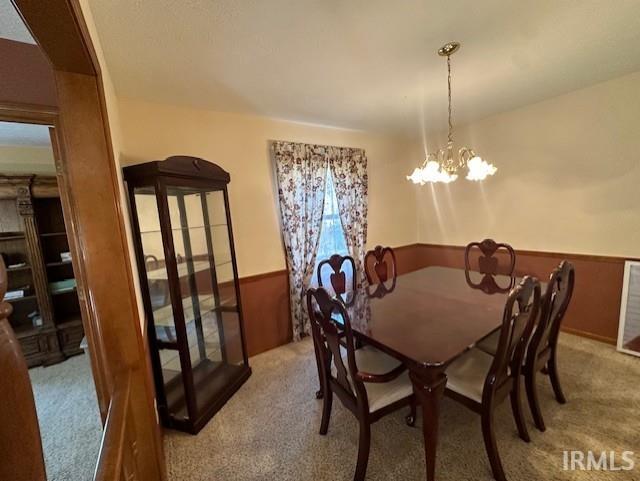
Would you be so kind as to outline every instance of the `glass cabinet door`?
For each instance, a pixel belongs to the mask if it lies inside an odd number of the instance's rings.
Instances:
[[[183,313],[197,410],[203,410],[241,371],[241,366],[244,362],[236,288],[236,282],[232,259],[230,236],[224,199],[224,191],[215,191],[173,186],[167,186],[167,195],[170,223],[180,296]]]
[[[141,245],[146,279],[146,287],[148,294],[159,362],[161,370],[155,374],[160,375],[162,384],[167,387],[168,396],[163,403],[172,405],[181,394],[171,395],[173,390],[179,390],[184,398],[184,383],[176,335],[176,329],[170,295],[169,278],[166,263],[165,253],[155,191],[153,187],[134,188],[135,211],[140,234]],[[159,394],[163,396],[164,392]]]

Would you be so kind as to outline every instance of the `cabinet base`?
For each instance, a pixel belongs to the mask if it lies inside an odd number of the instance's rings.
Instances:
[[[239,389],[250,376],[252,371],[248,365],[236,366],[237,370],[232,379],[211,401],[209,405],[202,409],[194,419],[190,419],[186,413],[186,408],[182,410],[179,414],[167,414],[163,416],[163,424],[167,427],[196,435]]]

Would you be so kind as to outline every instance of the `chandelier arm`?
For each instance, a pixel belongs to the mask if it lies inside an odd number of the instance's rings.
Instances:
[[[458,151],[458,156],[460,163],[461,166],[464,166],[469,160],[475,156],[475,152],[470,148],[465,147],[461,147]]]

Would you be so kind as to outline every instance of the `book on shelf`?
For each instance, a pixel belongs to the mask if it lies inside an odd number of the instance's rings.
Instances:
[[[25,296],[25,291],[21,289],[19,290],[15,290],[7,291],[4,297],[5,300],[12,300],[22,298]]]
[[[7,265],[7,268],[10,269],[16,269],[20,268],[25,267],[27,266],[26,262],[18,262],[20,263],[15,263]]]
[[[50,292],[53,294],[57,294],[65,292],[69,292],[76,289],[76,281],[74,277],[70,279],[65,279],[60,281],[50,282],[49,285]]]
[[[25,285],[20,287],[12,289],[7,291],[4,297],[5,300],[13,300],[23,298],[31,293],[31,285]]]

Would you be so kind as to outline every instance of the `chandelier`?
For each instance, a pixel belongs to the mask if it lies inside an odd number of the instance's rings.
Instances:
[[[453,140],[451,72],[451,55],[457,51],[461,45],[457,42],[450,42],[438,50],[439,55],[447,58],[448,78],[448,139],[446,148],[438,149],[437,153],[427,153],[426,159],[420,167],[415,168],[413,173],[406,178],[414,183],[423,185],[428,182],[438,182],[449,183],[455,181],[458,177],[458,171],[467,168],[466,180],[482,181],[488,176],[496,174],[497,168],[484,160],[469,147],[462,147],[455,151]]]

